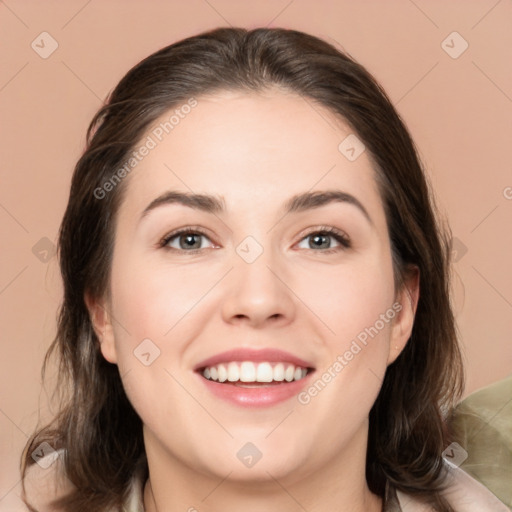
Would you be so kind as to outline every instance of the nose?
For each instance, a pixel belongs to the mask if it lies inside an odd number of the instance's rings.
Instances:
[[[244,324],[256,328],[270,325],[283,327],[293,321],[296,311],[296,299],[292,290],[290,279],[285,270],[277,265],[276,259],[271,257],[270,252],[265,252],[254,262],[248,263],[240,259],[236,261],[233,269],[228,276],[228,281],[222,306],[222,314],[224,321],[233,324]]]

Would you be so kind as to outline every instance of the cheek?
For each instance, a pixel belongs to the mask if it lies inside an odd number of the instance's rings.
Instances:
[[[130,334],[133,342],[147,338],[154,339],[157,343],[164,342],[173,336],[186,322],[182,323],[182,319],[188,316],[218,279],[210,270],[191,266],[176,267],[168,267],[164,265],[131,265],[127,264],[117,266],[117,273],[112,276],[112,302],[114,306],[114,313]]]
[[[119,369],[127,396],[144,423],[151,429],[157,429],[162,426],[177,434],[179,429],[169,418],[176,418],[176,410],[188,411],[191,421],[198,412],[194,408],[190,398],[179,383],[184,381],[181,371],[182,357],[190,339],[194,339],[200,323],[192,321],[198,302],[211,286],[212,276],[204,280],[197,271],[165,268],[132,262],[127,258],[123,261],[118,261],[112,274],[111,291],[113,308],[115,344]],[[199,424],[204,419],[198,417]]]
[[[362,332],[378,323],[378,330],[388,333],[389,329],[388,321],[383,326],[380,319],[392,306],[394,299],[394,284],[391,257],[380,256],[362,259],[355,264],[342,264],[338,266],[316,267],[314,274],[306,271],[302,272],[297,279],[298,295],[305,298],[304,302],[326,327],[329,334],[324,337],[334,349],[343,349],[353,339]]]
[[[307,303],[328,329],[324,329],[325,335],[317,342],[328,356],[322,363],[310,388],[306,389],[299,402],[317,408],[319,416],[331,414],[345,418],[344,425],[349,429],[359,424],[369,412],[378,394],[387,365],[391,327],[397,313],[394,308],[394,285],[391,258],[381,257],[365,261],[361,265],[339,266],[335,271],[334,267],[316,272],[315,280],[303,278],[302,296],[308,296]]]

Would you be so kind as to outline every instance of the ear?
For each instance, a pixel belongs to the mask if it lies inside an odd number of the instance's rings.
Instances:
[[[111,320],[111,315],[109,312],[109,306],[106,300],[94,298],[87,291],[84,297],[94,331],[100,343],[100,349],[105,359],[111,363],[117,363],[117,356],[115,346],[113,327]]]
[[[396,296],[396,301],[392,308],[398,312],[393,321],[390,342],[388,358],[388,365],[394,362],[405,347],[411,335],[418,303],[420,290],[420,273],[418,267],[413,267],[408,271],[407,276]]]

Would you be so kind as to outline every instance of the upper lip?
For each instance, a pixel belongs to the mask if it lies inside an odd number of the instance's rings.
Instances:
[[[217,365],[221,363],[227,363],[233,361],[273,362],[287,362],[305,368],[314,368],[311,363],[288,352],[282,350],[270,348],[262,349],[235,348],[212,356],[202,361],[194,366],[194,371]]]

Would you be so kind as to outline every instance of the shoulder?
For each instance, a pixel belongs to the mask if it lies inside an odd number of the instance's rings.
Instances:
[[[446,465],[446,475],[445,488],[441,493],[451,506],[455,512],[510,512],[509,508],[505,505],[491,492],[484,486],[465,472],[459,468]],[[399,502],[401,512],[434,512],[433,508],[420,502],[418,499],[397,490],[397,495]]]
[[[510,432],[510,422],[501,425],[501,419],[509,419],[512,412],[512,404],[509,399],[512,393],[512,374],[506,378],[474,392],[462,401],[455,409],[451,419],[452,422],[461,421],[468,421],[468,417],[473,417],[478,418],[487,423],[492,421],[495,428],[502,429],[508,433]],[[500,421],[496,421],[496,414],[500,414]]]
[[[457,467],[447,465],[447,476],[446,480],[447,486],[443,494],[457,512],[510,512],[508,507],[501,502],[491,491],[463,470]]]
[[[34,459],[35,463],[30,466],[27,470],[25,480],[25,500],[32,508],[38,512],[56,512],[56,508],[52,507],[52,502],[57,499],[63,497],[73,489],[73,485],[65,478],[63,468],[63,451],[45,451],[44,448],[39,448],[41,455],[39,457],[36,450]]]
[[[454,439],[465,451],[466,459],[461,463],[461,468],[488,488],[510,507],[512,507],[512,488],[510,484],[512,480],[512,402],[510,398],[512,394],[512,376],[473,393],[458,405],[449,421],[449,425]]]
[[[35,462],[27,469],[25,481],[25,493],[24,497],[31,511],[38,512],[62,512],[51,505],[54,501],[67,495],[76,488],[66,476],[64,461],[65,450],[54,451],[49,445],[45,448],[44,443],[36,450],[34,458]],[[147,477],[146,472],[145,455],[137,463],[131,480],[127,498],[123,508],[123,512],[143,512],[143,490]]]

